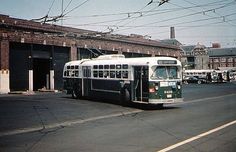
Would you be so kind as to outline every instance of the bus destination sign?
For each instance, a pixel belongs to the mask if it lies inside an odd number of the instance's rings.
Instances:
[[[157,63],[160,64],[177,64],[177,61],[175,60],[158,60]]]

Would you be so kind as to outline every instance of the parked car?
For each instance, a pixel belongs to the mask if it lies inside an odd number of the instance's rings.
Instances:
[[[192,76],[193,77],[185,77],[183,80],[184,83],[186,84],[191,83],[195,83],[199,84],[206,83],[206,79],[202,78],[200,78]]]

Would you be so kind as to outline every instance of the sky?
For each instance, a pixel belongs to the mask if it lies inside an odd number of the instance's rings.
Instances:
[[[170,27],[175,27],[175,33],[176,39],[184,45],[195,45],[198,43],[202,44],[206,46],[210,46],[214,43],[220,43],[222,47],[236,47],[236,0],[171,0],[159,6],[160,2],[159,0],[42,0],[38,1],[28,0],[1,0],[0,10],[0,14],[8,15],[12,17],[29,20],[34,19],[39,19],[47,15],[51,17],[59,16],[63,14],[63,18],[59,18],[56,22],[48,22],[48,23],[102,32],[110,32],[113,34],[125,34],[123,35],[138,34],[156,40],[168,39],[170,36]]]

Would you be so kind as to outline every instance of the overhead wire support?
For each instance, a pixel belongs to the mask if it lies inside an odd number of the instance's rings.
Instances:
[[[42,23],[46,23],[49,17],[49,14],[55,2],[55,0],[53,0],[45,16],[42,17],[37,19],[32,19],[32,21],[41,21]]]
[[[138,13],[140,14],[140,16],[144,16],[143,15],[141,11],[154,2],[153,1],[153,0],[150,1],[150,2],[143,7],[137,11],[135,12]],[[128,13],[128,17],[120,21],[115,24],[116,27],[119,27],[119,25],[117,25],[131,18],[132,16],[132,15]],[[135,18],[134,20],[136,20]]]

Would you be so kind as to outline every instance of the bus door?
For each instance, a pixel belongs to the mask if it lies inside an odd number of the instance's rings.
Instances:
[[[134,100],[137,101],[148,101],[148,90],[149,86],[148,79],[148,66],[134,66],[134,84],[133,88],[134,92]]]
[[[91,67],[87,66],[83,66],[85,67],[82,67],[83,74],[82,79],[82,96],[88,96],[90,85],[91,70]]]

